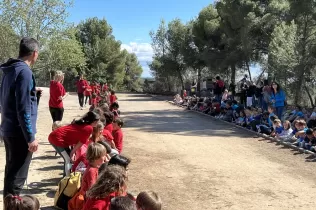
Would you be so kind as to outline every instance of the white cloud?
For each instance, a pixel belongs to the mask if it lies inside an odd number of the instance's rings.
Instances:
[[[146,75],[146,77],[149,73],[149,69],[147,63],[152,61],[153,51],[153,50],[150,44],[149,43],[131,42],[128,44],[122,44],[121,47],[122,51],[124,49],[128,51],[130,53],[135,53],[138,58],[139,61],[143,68],[144,72],[143,71],[143,76]]]

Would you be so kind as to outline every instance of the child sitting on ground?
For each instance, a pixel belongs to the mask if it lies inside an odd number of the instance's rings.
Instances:
[[[162,202],[160,198],[157,193],[150,191],[146,191],[138,194],[136,201],[137,209],[140,210],[161,210],[162,208]]]
[[[96,181],[98,176],[98,168],[105,162],[107,154],[107,150],[106,149],[103,145],[97,142],[95,143],[91,143],[88,147],[86,155],[86,158],[89,163],[88,167],[85,171],[82,179],[80,191],[68,202],[68,210],[73,210],[82,209],[84,205],[86,193]]]
[[[119,108],[119,104],[116,102],[114,102],[110,107],[110,111],[113,113],[114,117],[114,119],[119,117],[120,113]]]
[[[209,114],[214,117],[214,116],[218,116],[216,115],[220,114],[221,110],[220,107],[220,103],[215,99],[212,101],[211,108],[208,114]]]
[[[112,198],[122,196],[126,196],[127,182],[127,177],[125,169],[119,166],[107,166],[98,178],[96,182],[86,194],[87,201],[84,206],[83,210],[99,209],[100,210],[109,210],[111,201]]]
[[[232,102],[231,101],[227,101],[226,104],[225,114],[223,118],[222,118],[223,120],[228,122],[232,122],[233,118],[233,110],[231,106],[232,106]]]
[[[311,148],[314,144],[315,146],[316,140],[316,139],[313,132],[314,132],[313,129],[309,128],[310,129],[307,129],[305,133],[306,133],[303,143],[302,141],[299,146],[302,148],[309,150],[311,150]]]
[[[237,118],[235,122],[236,124],[237,125],[241,126],[245,126],[246,122],[246,115],[244,110],[242,110],[242,112],[241,110],[238,118]]]
[[[306,126],[306,122],[303,120],[297,120],[296,125],[296,130],[295,134],[296,142],[292,144],[296,146],[300,146],[302,142],[303,142],[306,135],[306,132],[308,128]]]
[[[290,121],[287,120],[283,122],[283,128],[284,128],[282,132],[279,134],[277,134],[277,138],[278,138],[283,141],[288,141],[289,139],[290,137],[291,139],[291,134],[293,131],[291,127],[291,125]]]
[[[110,100],[110,105],[111,105],[115,102],[117,101],[117,96],[115,95],[115,91],[113,90],[111,91]]]
[[[18,196],[14,196],[10,194],[6,196],[3,202],[4,208],[4,210],[38,210],[40,209],[40,205],[39,200],[35,197],[31,195]]]
[[[81,172],[83,173],[88,165],[88,162],[86,158],[86,154],[88,146],[92,143],[105,141],[104,137],[102,135],[104,125],[100,122],[99,121],[95,128],[93,128],[93,132],[91,137],[87,144],[85,144],[81,147],[80,152],[76,153],[76,160],[73,165],[72,168],[73,173],[75,171]],[[111,152],[111,148],[109,145],[105,145],[106,150],[107,148],[107,153],[110,154]]]
[[[283,129],[282,123],[280,119],[275,119],[273,122],[273,131],[270,135],[270,136],[275,137],[278,135],[279,135],[283,132],[284,128]]]
[[[113,125],[113,134],[115,146],[117,149],[119,153],[121,153],[123,149],[123,133],[121,128],[122,128],[124,124],[123,120],[122,120],[118,118],[114,120]]]

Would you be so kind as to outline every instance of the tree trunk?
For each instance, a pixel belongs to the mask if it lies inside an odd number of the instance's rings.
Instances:
[[[236,83],[235,79],[236,81],[236,68],[234,64],[232,65],[231,66],[231,83],[235,85]]]
[[[184,82],[181,72],[182,71],[178,69],[178,76],[180,80],[182,89],[183,91],[185,87],[184,86]]]
[[[313,101],[313,98],[312,97],[309,90],[305,84],[304,87],[304,88],[310,100],[311,104],[311,105],[314,109],[315,105]]]
[[[201,68],[197,68],[199,69],[196,71],[198,71],[197,86],[197,92],[199,93],[201,90],[201,83],[200,85],[201,81]]]
[[[249,63],[250,62],[246,61],[246,65],[249,76],[250,81],[252,82],[252,78],[250,68]]]
[[[170,83],[169,76],[166,77],[167,81],[168,91],[171,92],[171,87]]]

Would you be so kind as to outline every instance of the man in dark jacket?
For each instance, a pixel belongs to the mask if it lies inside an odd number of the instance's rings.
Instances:
[[[23,38],[20,43],[19,58],[17,59],[10,59],[0,67],[3,72],[2,82],[0,90],[1,108],[2,121],[1,122],[1,130],[6,152],[6,159],[3,196],[4,197],[8,194],[19,195],[27,178],[29,167],[32,157],[33,152],[37,151],[38,147],[38,142],[35,138],[36,131],[37,109],[37,102],[35,80],[31,70],[30,66],[34,64],[38,56],[39,44],[34,38]]]

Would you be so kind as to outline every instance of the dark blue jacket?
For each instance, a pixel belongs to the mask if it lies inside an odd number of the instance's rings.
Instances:
[[[26,63],[21,60],[15,59],[9,59],[6,63],[0,66],[0,67],[3,72],[1,85],[0,90],[1,112],[1,131],[3,137],[17,137],[24,136],[25,140],[29,143],[35,140],[36,129],[37,111],[37,100],[36,95],[35,80],[32,72],[30,68]]]

